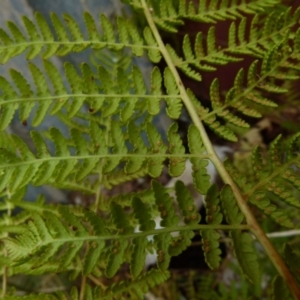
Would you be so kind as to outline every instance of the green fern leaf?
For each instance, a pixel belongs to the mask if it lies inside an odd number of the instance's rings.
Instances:
[[[271,204],[271,202],[264,192],[260,191],[257,191],[251,195],[249,199],[251,203],[252,203],[265,213],[267,215],[268,215],[277,223],[288,228],[294,228],[294,225],[292,221],[285,210],[279,209],[273,204]]]
[[[37,126],[42,122],[46,115],[52,103],[51,96],[51,94],[48,88],[47,83],[43,74],[34,64],[29,63],[29,68],[33,77],[37,91],[37,96],[42,98],[46,98],[45,100],[39,103],[39,107],[32,122],[32,126]],[[50,98],[49,100],[46,99]]]
[[[220,234],[216,230],[212,230],[208,229],[209,230],[201,230],[200,233],[202,237],[203,241],[202,249],[203,249],[205,260],[209,267],[214,270],[219,268],[220,263],[221,259],[220,254],[221,256],[221,251],[219,248],[219,244],[218,240],[220,239]],[[205,200],[206,206],[206,220],[208,224],[220,224],[223,217],[220,211],[220,207],[219,202],[220,202],[218,190],[216,185],[212,185],[208,190]]]
[[[200,221],[201,217],[197,210],[196,205],[195,207],[193,199],[191,196],[187,188],[182,181],[177,181],[175,185],[176,196],[179,207],[183,216],[184,216],[184,220],[185,224],[198,224]]]
[[[272,192],[273,194],[277,196],[283,201],[290,205],[295,207],[300,208],[300,202],[298,198],[293,195],[292,194],[290,190],[283,185],[276,181],[277,180],[273,180],[269,182],[268,191]]]
[[[246,99],[247,99],[254,102],[265,106],[274,107],[278,107],[278,105],[274,102],[268,99],[261,96],[257,93],[254,92],[252,93],[247,94]]]
[[[99,157],[92,157],[85,159],[81,165],[77,165],[77,169],[76,171],[75,178],[78,182],[79,181],[86,177],[95,167],[99,161]],[[86,146],[86,142],[82,135],[78,130],[73,128],[72,130],[71,128],[71,136],[77,150],[76,155],[85,157],[89,155],[89,151]]]
[[[166,190],[161,184],[154,180],[152,180],[152,188],[154,192],[156,204],[160,213],[162,220],[159,224],[163,227],[167,227],[176,226],[179,222],[179,218],[176,214],[173,207],[173,200],[167,192]]]
[[[174,96],[171,98],[166,98],[166,100],[168,107],[166,111],[170,118],[172,118],[176,119],[180,116],[182,108],[182,104],[181,100],[178,95],[179,91],[177,85],[173,76],[169,68],[165,68],[164,75],[164,84],[166,88],[167,92],[169,96]]]
[[[173,239],[169,248],[169,254],[172,256],[176,256],[180,254],[190,246],[192,242],[191,240],[195,235],[193,231],[192,230],[188,230],[186,231],[182,231],[178,237],[173,238]]]
[[[150,124],[152,123],[147,123],[147,133],[148,139],[150,142],[151,148],[153,155],[148,160],[148,170],[149,174],[153,177],[157,177],[161,174],[163,167],[163,163],[165,159],[164,155],[163,157],[158,154],[165,154],[167,150],[167,148],[164,144],[161,137],[157,131],[157,130],[154,125]]]
[[[66,89],[62,80],[60,73],[54,65],[50,62],[46,60],[44,60],[44,67],[49,77],[53,87],[56,95],[59,95],[51,110],[52,115],[60,111],[62,107],[66,104],[67,100],[69,99],[67,90]]]
[[[191,43],[188,35],[185,35],[183,41],[183,50],[184,56],[186,61],[193,60],[195,59],[191,45]]]
[[[235,142],[238,140],[237,137],[234,132],[225,126],[221,125],[220,122],[216,121],[216,117],[214,116],[210,116],[210,117],[205,119],[204,121],[215,133],[223,138],[233,142]]]
[[[50,134],[53,140],[55,145],[56,151],[55,153],[56,157],[66,157],[70,156],[70,152],[67,145],[64,137],[59,130],[55,128],[51,128],[50,130]],[[77,164],[77,160],[75,159],[69,159],[63,161],[57,165],[57,167],[55,171],[55,181],[58,182],[64,182],[67,177],[74,169],[75,165]]]
[[[259,264],[257,260],[257,256],[256,251],[253,245],[253,239],[250,234],[245,232],[243,233],[237,230],[229,232],[233,242],[235,254],[244,273],[247,278],[254,284],[261,284],[261,273]]]
[[[144,267],[146,256],[146,249],[148,242],[147,237],[138,237],[134,239],[133,240],[132,244],[133,246],[133,250],[131,256],[130,267],[131,275],[135,278],[139,276],[142,271]]]
[[[202,248],[204,252],[205,260],[208,266],[213,270],[215,270],[219,268],[221,259],[220,254],[221,256],[221,251],[219,248],[219,244],[218,240],[219,240],[221,236],[220,235],[217,231],[207,229],[209,230],[201,230],[200,233],[202,237],[203,241],[203,245]]]
[[[171,256],[169,253],[169,247],[172,240],[172,236],[168,233],[165,234],[155,235],[154,238],[155,243],[157,244],[157,264],[159,269],[163,271],[167,270],[169,266],[170,262]]]
[[[157,43],[149,27],[145,27],[144,32],[144,37],[146,42],[150,48],[148,50],[148,56],[150,60],[154,63],[158,63],[161,59],[162,56],[161,55],[160,51],[157,49],[152,49],[155,47],[159,48],[158,47]]]
[[[49,44],[47,45],[45,50],[43,51],[42,58],[45,59],[49,58],[54,55],[57,51],[59,47],[59,43],[54,43],[54,37],[48,24],[44,16],[38,12],[36,12],[35,15],[36,22],[39,28],[44,41],[48,41]]]
[[[103,32],[103,37],[104,41],[108,43],[109,48],[110,48],[117,50],[121,50],[119,49],[115,49],[113,46],[110,45],[115,44],[115,38],[114,29],[111,23],[108,19],[104,14],[101,14],[100,17],[102,30]]]
[[[105,273],[108,278],[112,278],[116,273],[119,269],[122,263],[124,262],[125,258],[125,250],[127,249],[128,245],[128,241],[126,240],[122,240],[122,242],[116,241],[114,242],[112,251],[109,256],[105,271]]]
[[[124,101],[124,97],[121,102],[125,102],[125,106],[121,109],[120,114],[120,119],[124,122],[128,121],[132,115],[133,113],[138,99],[137,98],[133,98],[128,101]],[[130,89],[126,74],[124,70],[120,68],[118,68],[117,73],[117,77],[119,88],[119,93],[124,95],[129,94],[129,89]],[[136,68],[134,72],[134,74],[138,72]],[[134,79],[135,83],[136,85],[136,79]]]
[[[101,109],[102,106],[104,102],[104,98],[102,97],[97,96],[99,93],[99,88],[96,82],[95,83],[94,73],[93,73],[91,68],[88,64],[84,63],[81,66],[81,70],[83,82],[83,87],[84,87],[83,91],[84,93],[89,95],[89,99],[88,99],[90,106],[89,111],[90,113],[94,113]]]
[[[207,194],[205,199],[206,207],[206,220],[208,224],[219,224],[222,222],[223,216],[221,212],[219,194],[217,186],[214,184],[208,189]]]
[[[244,218],[243,214],[240,211],[238,207],[232,191],[231,186],[227,185],[226,185],[222,188],[221,195],[221,199],[224,212],[226,219],[229,224],[240,224],[243,222]]]
[[[155,66],[152,71],[151,76],[151,94],[154,95],[161,96],[162,82],[162,77],[159,68],[156,66]],[[160,101],[161,97],[153,98],[151,98],[147,100],[147,104],[148,110],[151,115],[155,115],[159,113],[160,111]]]
[[[183,155],[185,153],[185,149],[182,143],[182,141],[180,137],[177,133],[178,127],[177,123],[173,123],[170,127],[168,131],[169,149],[170,154],[178,154],[178,157],[173,157],[175,156],[170,157],[168,169],[171,176],[175,177],[179,176],[184,172],[185,168],[185,163],[184,159],[179,156]]]
[[[213,109],[217,111],[217,115],[227,121],[239,127],[246,128],[250,127],[248,126],[250,125],[243,120],[234,115],[227,109],[223,109],[221,110],[222,105],[220,97],[219,86],[219,84],[218,79],[214,79],[210,87],[210,96],[212,103]],[[235,87],[235,91],[237,91],[237,87]],[[237,82],[237,81],[238,80],[234,81]]]
[[[117,17],[117,21],[118,31],[120,41],[124,44],[129,44],[129,35],[127,29],[127,23],[125,19],[121,17]]]
[[[93,18],[90,13],[86,12],[84,12],[83,16],[84,20],[88,33],[88,39],[91,41],[93,50],[94,49],[100,49],[104,47],[105,46],[98,43],[101,39],[100,36],[97,31],[97,26]]]
[[[11,68],[10,73],[12,79],[15,83],[21,95],[21,98],[28,98],[33,97],[33,93],[30,86],[27,81],[20,72],[17,71]],[[20,104],[20,120],[25,123],[26,123],[31,111],[34,106],[34,102],[30,101],[22,101]]]
[[[76,97],[76,101],[74,98],[68,112],[68,116],[69,118],[74,117],[74,116],[79,110],[82,106],[86,98],[86,96],[82,95],[82,93],[83,89],[84,91],[82,78],[79,76],[74,67],[74,66],[67,62],[67,63],[64,64],[65,73],[67,78],[70,83],[71,89],[72,89],[72,93],[75,94],[81,95],[83,96]]]
[[[193,178],[195,187],[199,193],[204,194],[206,194],[208,189],[210,185],[210,177],[207,173],[206,166],[207,168],[208,162],[209,161],[199,158],[195,157],[191,157],[191,161],[193,165]],[[201,156],[205,150],[203,145],[199,131],[195,126],[196,125],[192,125],[189,127],[188,134],[188,143],[191,155],[192,154]]]
[[[141,275],[132,281],[122,281],[110,286],[103,290],[98,294],[98,299],[109,300],[113,300],[116,296],[123,297],[121,296],[128,297],[128,293],[132,299],[139,299],[143,298],[145,293],[151,288],[155,286],[160,284],[168,279],[170,275],[168,271],[162,271],[155,269],[151,269],[151,270]]]
[[[99,261],[100,256],[102,251],[105,246],[105,242],[103,241],[96,241],[98,242],[93,242],[89,244],[89,247],[87,252],[85,255],[83,265],[83,275],[86,276],[92,273],[95,267]]]
[[[1,108],[0,129],[1,130],[5,129],[10,123],[14,115],[15,111],[18,107],[18,103],[8,105],[8,103],[6,103],[6,99],[14,99],[18,98],[17,94],[13,87],[10,84],[4,77],[0,76],[0,87],[3,92],[5,96],[4,100],[1,104],[0,108]]]
[[[141,156],[132,157],[128,157],[127,164],[126,162],[125,170],[127,174],[132,174],[140,170],[144,163],[146,159],[146,155],[148,150],[147,148],[144,144],[142,140],[138,126],[135,125],[134,122],[129,122],[127,127],[129,139],[134,148],[132,154],[137,153],[141,155]],[[145,155],[144,157],[142,156]]]
[[[142,56],[144,52],[144,47],[143,49],[144,42],[138,31],[136,27],[132,22],[128,21],[127,24],[127,28],[129,35],[131,38],[133,46],[132,49],[133,54],[137,56]]]
[[[145,205],[143,201],[136,197],[135,196],[132,200],[132,205],[135,217],[139,222],[140,225],[139,228],[140,231],[149,231],[155,229],[155,221],[151,219],[151,215],[149,213],[149,208]]]
[[[74,45],[73,43],[69,44],[69,37],[67,32],[65,28],[56,14],[52,13],[50,15],[52,24],[55,30],[58,40],[59,41],[63,44],[62,45],[58,50],[56,53],[57,55],[62,56],[66,55],[67,54],[73,50]]]
[[[115,86],[111,78],[110,74],[104,67],[100,66],[98,68],[98,73],[99,79],[101,82],[101,86],[105,94],[115,94]],[[104,117],[110,116],[110,115],[114,114],[119,106],[120,101],[121,101],[120,97],[114,97],[110,99],[109,103],[106,103],[106,106],[103,107],[102,112]],[[124,80],[123,77],[121,82],[125,81]]]
[[[133,229],[129,222],[129,221],[126,214],[121,206],[115,203],[111,203],[111,211],[112,219],[118,230],[120,234],[128,234],[133,232]]]
[[[32,59],[38,55],[41,51],[43,47],[43,44],[37,42],[40,40],[40,36],[36,27],[32,21],[30,20],[25,16],[22,17],[23,22],[28,34],[30,42],[32,42],[32,45],[29,52],[28,52],[26,57],[28,60]]]
[[[88,44],[90,43],[83,43],[81,42],[85,39],[84,38],[77,23],[76,22],[69,14],[64,13],[63,16],[63,18],[68,28],[70,33],[71,33],[73,43],[74,42],[78,44],[74,47],[73,47],[72,51],[79,52],[83,50],[90,45]]]
[[[113,244],[113,248],[108,258],[108,261],[105,272],[108,278],[112,278],[116,273],[119,269],[121,265],[125,260],[124,253],[128,246],[128,240],[122,240],[122,242],[116,240]],[[121,206],[115,203],[111,203],[111,207],[110,212],[111,210],[112,219],[118,231],[121,235],[124,234],[132,233],[133,229],[129,222],[126,214]]]
[[[48,181],[51,177],[59,161],[58,160],[54,162],[46,161],[41,164],[33,179],[33,183],[38,186],[43,184]],[[33,141],[38,152],[37,154],[37,158],[41,159],[50,158],[50,153],[49,153],[46,145],[42,137],[39,133],[35,131],[31,131],[31,137]]]
[[[111,136],[114,147],[113,148],[113,154],[120,154],[120,156],[107,157],[105,160],[104,166],[103,167],[103,171],[104,173],[108,173],[112,171],[113,169],[117,167],[120,162],[122,158],[122,154],[127,154],[127,149],[124,143],[124,139],[123,135],[122,130],[118,124],[119,123],[113,122],[111,124]]]
[[[10,178],[11,182],[9,183],[9,187],[11,191],[15,191],[17,189],[22,187],[27,184],[33,179],[41,164],[40,162],[36,162],[35,164],[31,165],[27,164],[23,166],[17,166],[14,170],[13,177]],[[13,142],[18,150],[19,150],[21,154],[21,158],[22,159],[18,158],[14,155],[7,158],[11,159],[9,160],[13,159],[12,162],[21,162],[21,159],[23,160],[26,161],[35,160],[35,157],[28,148],[28,146],[21,139],[16,136],[12,135]],[[10,171],[8,171],[9,175]]]
[[[282,155],[283,157],[282,148],[282,136],[280,135],[278,135],[274,141],[273,140],[270,146],[270,150],[271,166],[273,170],[274,170],[282,165]]]

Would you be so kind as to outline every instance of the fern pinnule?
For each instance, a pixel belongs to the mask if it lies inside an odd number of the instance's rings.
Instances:
[[[208,189],[210,185],[210,177],[207,173],[206,166],[207,168],[208,162],[208,161],[201,158],[194,157],[190,159],[193,166],[193,171],[192,175],[193,177],[194,185],[198,192],[202,194],[206,194]],[[188,141],[190,153],[196,155],[202,155],[205,150],[199,132],[195,126],[191,125],[189,128],[188,133]]]
[[[261,274],[260,266],[258,262],[258,257],[257,253],[253,244],[253,238],[251,234],[247,232],[242,232],[237,230],[233,231],[234,230],[230,231],[230,235],[232,239],[234,250],[235,255],[246,277],[252,282],[256,284],[260,284],[262,275]]]
[[[180,98],[178,97],[179,91],[179,90],[176,83],[174,78],[169,68],[167,66],[164,71],[164,84],[167,91],[168,96],[165,100],[167,104],[167,108],[166,111],[170,118],[177,119],[178,119],[181,113],[182,107],[182,102]]]
[[[147,135],[150,143],[151,151],[150,153],[154,154],[148,161],[148,170],[149,174],[153,177],[158,177],[161,173],[163,169],[163,161],[164,163],[166,157],[164,156],[159,156],[159,154],[165,155],[166,151],[167,151],[167,147],[163,142],[161,137],[154,125],[150,123],[147,123]]]
[[[147,46],[153,47],[152,49],[150,47],[148,50],[148,56],[150,60],[154,63],[159,63],[162,57],[162,56],[158,48],[157,42],[153,36],[152,32],[149,27],[145,27],[143,34],[145,39],[145,42],[149,45]],[[156,46],[154,47],[152,46]],[[156,47],[156,50],[155,48]]]
[[[168,131],[169,149],[170,154],[178,154],[178,157],[170,157],[169,163],[168,165],[169,173],[170,175],[175,177],[179,176],[184,172],[185,168],[185,161],[181,156],[185,154],[185,149],[183,145],[182,141],[178,133],[177,134],[178,128],[178,123],[174,123],[169,127]]]

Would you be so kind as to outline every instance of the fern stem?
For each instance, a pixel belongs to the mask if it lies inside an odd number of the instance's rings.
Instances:
[[[230,185],[235,196],[238,205],[241,211],[247,220],[247,224],[249,224],[252,232],[260,242],[281,276],[282,276],[292,292],[295,298],[296,299],[300,299],[300,290],[294,278],[275,248],[273,246],[255,218],[242,195],[241,192],[225,168],[222,162],[216,153],[201,121],[197,114],[191,101],[190,100],[188,95],[176,68],[164,44],[153,20],[152,15],[146,3],[146,0],[140,0],[149,26],[159,46],[161,53],[173,75],[181,95],[183,103],[184,103],[189,114],[193,122],[201,134],[202,140],[207,152],[210,156],[211,161],[212,161],[224,182],[225,183]]]
[[[85,292],[86,281],[87,277],[85,276],[83,276],[81,282],[80,295],[79,300],[84,300]]]
[[[7,290],[7,282],[8,272],[8,268],[9,267],[5,266],[3,267],[2,284],[1,298],[5,298]],[[9,219],[10,221],[9,217],[11,216],[12,211],[12,207],[7,202],[7,214],[8,218],[6,220],[6,224],[7,226],[11,225]],[[11,194],[9,190],[7,188],[6,193],[8,199],[12,198],[11,197]],[[5,248],[3,253],[4,255],[4,257],[7,256],[9,256]],[[7,238],[9,234],[7,232],[6,234]]]
[[[7,288],[7,268],[6,265],[3,269],[2,281],[2,285],[1,298],[4,298],[6,294]]]

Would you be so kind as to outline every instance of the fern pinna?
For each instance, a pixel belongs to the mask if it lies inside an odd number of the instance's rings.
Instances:
[[[283,259],[262,230],[258,216],[270,218],[280,226],[291,228],[298,224],[289,207],[299,208],[299,133],[288,137],[278,136],[266,152],[256,146],[252,154],[253,178],[248,178],[239,172],[228,159],[223,164],[214,150],[204,124],[222,138],[233,142],[238,141],[243,131],[250,127],[249,118],[259,118],[278,106],[274,95],[287,93],[287,82],[299,79],[300,42],[299,9],[292,9],[275,0],[253,1],[216,1],[124,0],[135,12],[138,20],[118,16],[115,23],[102,14],[97,22],[87,11],[82,15],[88,35],[84,34],[75,20],[66,13],[62,22],[56,14],[51,13],[51,24],[38,12],[33,21],[24,15],[22,19],[26,32],[11,21],[0,32],[0,59],[3,64],[25,52],[32,78],[27,78],[19,71],[11,68],[9,77],[0,76],[0,111],[1,145],[0,152],[1,234],[3,239],[0,259],[3,278],[2,299],[20,299],[7,282],[8,277],[17,274],[36,275],[68,272],[72,281],[81,280],[80,290],[76,284],[68,291],[58,291],[51,294],[27,294],[23,299],[111,299],[120,298],[141,299],[152,288],[168,279],[170,260],[190,246],[195,235],[201,235],[205,261],[211,270],[218,270],[222,262],[220,243],[229,238],[236,258],[245,277],[255,285],[261,285],[264,272],[260,267],[260,254],[254,237],[258,240],[279,273],[268,286],[274,299],[300,298],[299,279],[299,254],[292,244],[284,244]],[[232,87],[225,93],[220,87],[221,78],[216,78],[211,82],[209,103],[200,100],[192,90],[184,87],[182,74],[200,82],[207,72],[213,72],[221,66],[238,63],[248,56],[254,59],[248,68],[242,68],[237,72]],[[88,207],[46,203],[42,196],[34,203],[24,201],[24,193],[30,184],[35,186],[50,185],[65,190],[76,190],[94,196],[94,203]],[[51,57],[84,51],[89,48],[98,53],[104,48],[120,57],[128,55],[133,58],[116,65],[85,62],[78,66],[65,62],[63,75],[51,61]],[[43,132],[36,130],[30,132],[33,148],[17,135],[9,134],[7,130],[17,110],[21,123],[36,127],[43,122],[47,115],[56,115],[70,128],[68,136],[54,126]],[[169,177],[178,177],[185,171],[187,159],[192,163],[193,185],[198,194],[205,195],[206,221],[199,224],[201,218],[188,187],[181,181],[177,181],[174,188],[168,189],[158,180],[167,164]],[[206,35],[200,30],[194,38],[185,34],[180,51],[163,41],[163,31],[174,35],[187,20],[211,25]],[[147,189],[113,196],[106,196],[103,191],[148,175],[153,178]],[[230,22],[227,45],[223,47],[218,46],[215,26],[225,20]],[[165,137],[152,120],[164,110],[171,123]],[[137,58],[146,55],[153,65],[150,77],[145,79],[136,62]],[[187,134],[187,142],[183,140],[178,122],[185,107],[191,119]],[[206,169],[211,160],[223,181],[222,186],[214,185]],[[144,267],[148,253],[157,253],[157,268],[147,272]],[[121,269],[127,266],[127,278],[120,279]],[[223,284],[216,292],[223,296],[226,288]],[[31,61],[36,57],[42,57],[42,65]],[[161,220],[159,229],[155,224],[158,216]],[[15,208],[21,208],[22,212],[12,213]],[[147,24],[141,29],[136,23]]]

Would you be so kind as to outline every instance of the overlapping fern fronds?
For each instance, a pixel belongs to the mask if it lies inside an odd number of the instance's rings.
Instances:
[[[261,149],[257,147],[253,150],[252,157],[252,162],[253,172],[256,178],[250,182],[244,177],[227,161],[225,165],[232,176],[243,191],[248,200],[266,215],[270,217],[279,224],[288,228],[294,228],[294,222],[288,217],[287,206],[291,206],[296,208],[300,208],[300,202],[296,192],[300,190],[299,169],[299,134],[296,134],[284,143],[282,137],[278,136],[273,142],[270,147],[270,159],[268,162],[262,155]]]
[[[84,14],[88,37],[83,36],[76,21],[70,15],[64,14],[64,26],[55,14],[50,15],[54,32],[41,14],[37,13],[34,22],[23,16],[27,37],[13,22],[8,22],[8,31],[0,29],[0,59],[2,63],[26,51],[28,60],[41,55],[45,70],[29,61],[29,67],[34,85],[17,70],[10,70],[10,80],[0,76],[0,130],[7,129],[17,109],[25,126],[39,104],[31,124],[36,126],[43,122],[47,114],[58,114],[70,127],[70,138],[54,127],[44,134],[34,131],[30,133],[35,149],[30,149],[23,139],[15,135],[5,135],[0,148],[0,191],[5,198],[1,205],[1,210],[11,210],[20,207],[26,211],[20,218],[9,215],[0,222],[0,232],[4,236],[2,262],[4,273],[42,274],[48,272],[71,272],[73,280],[81,273],[85,279],[93,275],[113,278],[126,263],[132,280],[101,288],[84,283],[86,294],[79,296],[76,287],[71,290],[71,299],[113,299],[117,295],[140,299],[150,287],[167,279],[171,257],[178,255],[190,246],[192,238],[199,232],[206,263],[214,271],[221,265],[220,230],[228,230],[235,255],[244,274],[254,284],[261,285],[261,273],[251,231],[263,242],[265,237],[248,208],[249,202],[283,226],[292,227],[293,223],[280,207],[290,205],[300,209],[299,200],[293,195],[294,189],[299,189],[299,135],[292,137],[283,149],[280,136],[270,146],[270,159],[264,161],[258,148],[253,151],[253,167],[257,175],[254,181],[248,183],[227,161],[224,167],[212,148],[201,121],[225,139],[236,141],[235,128],[249,128],[244,116],[261,117],[261,107],[277,107],[270,94],[287,92],[282,82],[299,79],[300,43],[300,30],[292,29],[299,19],[300,9],[293,14],[288,10],[269,15],[259,31],[259,12],[279,2],[274,0],[260,1],[200,1],[199,7],[192,1],[162,1],[127,0],[139,12],[144,11],[149,23],[141,32],[132,22],[119,17],[115,26],[104,16],[100,15],[101,31],[89,13]],[[72,64],[65,62],[63,75],[46,59],[87,49],[118,51],[129,48],[133,57],[140,57],[146,53],[153,63],[157,63],[164,57],[167,65],[160,69],[154,65],[151,75],[151,87],[148,91],[141,72],[133,63],[121,63],[113,71],[98,65],[96,72],[87,62],[80,65],[80,74]],[[157,179],[167,163],[170,177],[178,177],[185,171],[187,158],[191,160],[193,185],[199,194],[206,195],[206,224],[199,224],[200,217],[189,190],[182,181],[177,181],[174,188],[168,189],[153,179],[149,190],[102,199],[101,190],[147,175]],[[200,82],[203,72],[216,70],[218,66],[242,61],[241,54],[256,58],[247,71],[242,69],[237,73],[232,88],[224,94],[219,87],[219,78],[213,81],[210,88],[210,107],[205,107],[190,90],[185,90],[177,70]],[[214,26],[209,29],[207,37],[198,32],[194,42],[186,35],[183,42],[181,58],[170,45],[164,45],[155,26],[174,32],[186,19],[213,24],[221,20],[233,20],[229,30],[227,48],[218,48]],[[88,208],[23,202],[24,191],[29,184],[36,186],[48,184],[59,188],[80,190],[96,195],[96,204]],[[170,125],[165,142],[153,122],[153,116],[161,114],[161,99],[165,101],[167,115],[174,121],[181,117],[184,102],[194,122],[188,128],[186,145],[184,145],[176,121]],[[212,184],[207,169],[209,158],[220,172],[225,183],[221,189]],[[144,273],[144,263],[148,251],[157,253],[157,270]],[[255,14],[247,35],[245,14]],[[297,253],[286,247],[285,255],[298,261]],[[58,293],[44,297],[51,299],[66,299],[67,294]],[[87,121],[82,126],[75,123],[75,116]],[[55,145],[56,154],[50,152],[47,143]],[[161,218],[159,230],[155,221],[157,214]],[[27,299],[44,299],[37,295],[31,295]],[[80,109],[88,105],[87,114]]]
[[[162,172],[165,160],[169,157],[169,171],[172,176],[180,176],[185,169],[185,160],[190,157],[193,164],[198,170],[193,173],[196,188],[204,195],[210,183],[205,167],[209,164],[204,159],[203,148],[199,147],[199,135],[194,127],[191,127],[189,135],[190,154],[185,155],[184,147],[177,131],[178,127],[175,122],[169,129],[169,146],[165,145],[156,128],[150,123],[145,123],[145,128],[136,126],[132,121],[128,124],[127,131],[123,131],[121,126],[116,122],[112,122],[109,129],[104,130],[95,122],[91,121],[89,129],[90,141],[86,140],[79,129],[71,128],[71,139],[66,139],[58,129],[51,127],[49,134],[56,149],[55,156],[51,155],[41,134],[36,131],[31,131],[31,136],[36,149],[36,154],[31,151],[21,138],[15,135],[10,136],[18,153],[4,148],[0,149],[0,160],[1,180],[0,191],[8,188],[11,193],[31,183],[37,186],[45,184],[51,184],[63,188],[72,188],[72,182],[76,183],[77,189],[81,184],[85,185],[87,176],[93,174],[102,174],[114,177],[113,171],[120,172],[121,163],[125,163],[123,173],[129,177],[145,173],[157,178]],[[142,136],[143,129],[147,134],[150,147],[145,146]],[[72,148],[76,150],[76,154],[71,154]],[[125,142],[129,139],[131,146]]]

